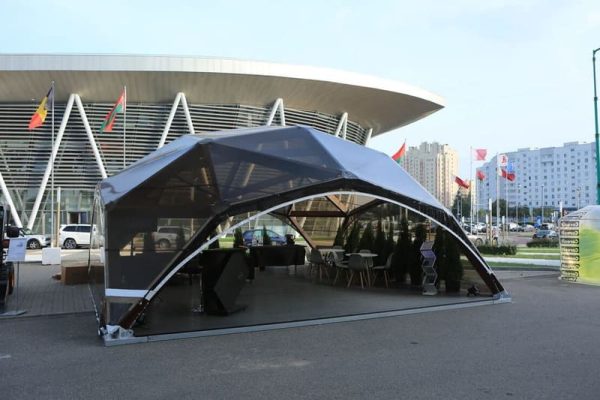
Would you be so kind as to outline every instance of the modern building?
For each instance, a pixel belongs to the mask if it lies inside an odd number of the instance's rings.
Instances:
[[[418,147],[414,146],[410,146],[400,163],[407,171],[412,176],[441,202],[445,206],[449,208],[451,207],[457,194],[458,186],[455,182],[455,178],[458,173],[459,163],[458,153],[446,144],[440,144],[436,142],[431,143],[423,142]]]
[[[508,200],[509,207],[527,207],[531,209],[543,207],[557,209],[561,206],[578,209],[591,204],[596,204],[596,176],[595,167],[596,157],[593,143],[569,142],[560,147],[551,147],[536,149],[524,148],[507,154],[509,163],[513,163],[516,179],[512,182],[503,178],[499,178],[499,198]],[[486,179],[477,185],[478,199],[478,209],[485,209],[489,198],[494,202],[497,196],[495,173],[497,161],[495,157],[479,168],[484,172]]]
[[[11,206],[11,213],[15,223],[43,232],[50,232],[51,209],[60,209],[60,223],[85,223],[89,221],[94,186],[102,179],[111,176],[156,149],[184,134],[208,132],[234,128],[268,125],[308,125],[335,136],[364,145],[375,136],[418,120],[442,108],[445,102],[438,96],[406,84],[348,72],[312,67],[237,60],[192,57],[102,55],[0,55],[0,183],[3,201]],[[53,82],[55,90],[55,102],[42,127],[29,132],[28,122]],[[125,87],[127,100],[125,114],[118,116],[112,132],[98,133],[102,122]],[[56,207],[52,207],[51,187],[56,189],[54,195]]]

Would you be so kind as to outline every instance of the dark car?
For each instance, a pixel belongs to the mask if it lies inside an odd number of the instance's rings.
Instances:
[[[255,229],[251,230],[247,230],[243,232],[243,237],[244,245],[248,247],[255,245],[260,245],[264,241],[262,240],[263,230],[261,229]],[[282,245],[286,244],[286,238],[271,230],[266,229],[269,236],[273,245]]]

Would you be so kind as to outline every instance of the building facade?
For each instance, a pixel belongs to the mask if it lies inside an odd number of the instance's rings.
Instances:
[[[459,164],[459,160],[458,153],[446,144],[440,144],[436,142],[431,143],[423,142],[418,147],[410,146],[402,160],[401,164],[408,172],[443,204],[448,208],[452,207],[458,191],[458,186],[455,182],[455,178],[458,174]]]
[[[507,199],[509,207],[526,207],[530,209],[544,207],[550,209],[569,208],[578,209],[591,204],[596,204],[596,174],[595,167],[596,157],[593,143],[569,142],[560,147],[552,147],[537,149],[523,148],[516,151],[505,153],[514,167],[516,179],[512,182],[500,177],[498,190],[500,199]],[[479,168],[484,172],[486,179],[477,182],[478,201],[478,208],[484,210],[487,206],[488,199],[495,201],[497,197],[496,182],[496,167],[497,159],[495,157]]]
[[[184,134],[200,134],[228,129],[269,125],[307,125],[363,146],[371,137],[413,122],[443,108],[443,99],[426,91],[395,81],[330,69],[238,60],[191,57],[90,55],[0,55],[0,171],[1,201],[10,206],[13,223],[31,228],[42,233],[50,232],[52,210],[60,210],[57,219],[62,223],[89,223],[93,191],[99,180],[115,174],[156,149]],[[29,131],[28,122],[53,82],[55,102],[42,127]],[[126,88],[127,96],[126,113],[118,115],[113,131],[100,133],[99,128],[119,96]]]

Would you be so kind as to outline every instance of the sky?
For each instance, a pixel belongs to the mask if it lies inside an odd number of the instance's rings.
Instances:
[[[519,148],[560,146],[565,142],[594,140],[592,50],[600,47],[600,0],[505,0],[335,1],[262,1],[104,0],[100,1],[70,0],[0,0],[0,53],[88,53],[189,55],[234,58],[316,66],[351,71],[407,83],[442,96],[447,103],[444,109],[415,123],[373,138],[369,146],[391,155],[406,141],[409,146],[416,146],[424,141],[446,143],[460,153],[460,175],[469,178],[470,148],[486,148],[490,154],[514,151]],[[600,74],[600,56],[598,52],[597,69]]]

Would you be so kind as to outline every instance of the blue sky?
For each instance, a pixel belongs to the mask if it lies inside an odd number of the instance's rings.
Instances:
[[[449,144],[461,154],[461,175],[468,178],[469,146],[485,148],[492,154],[530,147],[558,146],[567,141],[594,141],[592,68],[591,51],[600,46],[600,0],[518,0],[322,1],[152,1],[1,0],[0,53],[121,53],[195,55],[249,59],[337,68],[405,82],[438,94],[447,99],[445,109],[421,121],[373,139],[370,146],[390,154],[396,151],[406,138],[408,145],[417,145],[423,141],[436,141]]]

